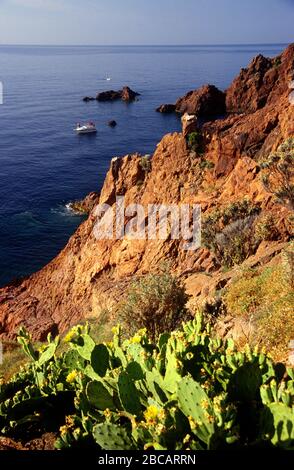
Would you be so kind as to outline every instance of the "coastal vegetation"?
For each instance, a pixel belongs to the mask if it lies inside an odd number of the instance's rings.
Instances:
[[[290,210],[294,211],[294,186],[293,182],[294,172],[294,137],[288,139],[278,147],[277,152],[272,153],[267,160],[263,161],[261,165],[263,170],[262,179],[264,185],[267,191],[275,195],[278,202],[289,207]]]
[[[209,325],[205,325],[199,313],[194,320],[183,324],[178,330],[162,334],[154,343],[144,328],[127,340],[122,340],[122,331],[119,325],[113,328],[112,342],[96,344],[91,336],[88,325],[74,327],[63,340],[68,346],[67,352],[56,354],[61,339],[48,337],[48,343],[39,348],[35,347],[28,332],[22,329],[18,339],[30,362],[7,382],[0,382],[0,419],[1,435],[12,438],[24,443],[43,433],[54,432],[56,449],[79,449],[92,448],[112,450],[143,449],[174,449],[178,450],[274,448],[294,449],[293,407],[294,403],[294,377],[293,370],[275,362],[260,349],[247,347],[238,352],[232,340],[223,340],[214,336]]]
[[[273,266],[262,269],[242,269],[236,279],[230,284],[225,292],[223,300],[226,307],[226,311],[229,315],[238,316],[246,319],[247,323],[251,326],[247,340],[251,346],[256,345],[261,346],[266,348],[276,360],[282,360],[286,362],[288,358],[290,341],[294,338],[294,324],[293,307],[294,303],[293,274],[293,248],[289,247],[283,254],[281,263]]]
[[[176,329],[189,314],[186,305],[188,298],[183,283],[167,271],[157,274],[149,274],[134,282],[130,286],[126,298],[121,304],[119,308],[119,316],[128,331],[133,335],[138,329],[145,328],[150,338],[154,341],[162,334]]]
[[[204,218],[202,225],[202,239],[203,243],[206,247],[214,252],[221,264],[230,267],[236,264],[240,264],[249,256],[254,253],[260,241],[255,231],[257,216],[260,212],[260,205],[253,204],[246,198],[240,201],[232,203],[225,207],[220,209],[216,209]]]
[[[198,155],[203,155],[205,151],[205,146],[203,137],[201,132],[199,131],[195,131],[188,134],[187,139],[188,144],[189,148],[193,151]]]

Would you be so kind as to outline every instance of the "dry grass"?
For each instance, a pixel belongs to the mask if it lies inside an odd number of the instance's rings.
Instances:
[[[288,251],[282,256],[281,261],[278,265],[268,268],[263,269],[262,271],[250,270],[243,272],[239,279],[231,284],[224,296],[224,300],[228,313],[234,316],[240,316],[252,322],[253,326],[253,333],[250,342],[264,346],[272,355],[275,360],[285,360],[287,356],[289,344],[290,340],[294,339],[294,307],[293,270],[293,251]]]
[[[28,362],[28,358],[27,357],[21,348],[17,343],[5,342],[3,345],[3,361],[0,365],[0,377],[5,380],[9,380],[14,374],[18,372],[20,367]]]

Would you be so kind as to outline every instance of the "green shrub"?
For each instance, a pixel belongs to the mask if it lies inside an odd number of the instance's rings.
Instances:
[[[209,170],[215,167],[214,163],[208,160],[203,159],[203,161],[202,159],[199,165],[202,170],[208,169]]]
[[[187,136],[188,147],[193,151],[200,155],[201,155],[205,152],[205,148],[204,141],[202,134],[200,131],[196,131],[191,133]]]
[[[255,226],[255,231],[254,236],[256,240],[260,242],[263,241],[270,241],[278,239],[279,234],[276,228],[276,222],[272,215],[270,214],[263,214],[262,216],[257,219]]]
[[[214,252],[220,263],[227,266],[231,266],[243,262],[249,256],[255,252],[259,242],[254,236],[254,229],[256,218],[260,211],[260,207],[252,203],[247,199],[230,204],[222,210],[217,209],[206,217],[204,219],[202,223],[202,242],[207,248]]]
[[[226,266],[231,266],[240,264],[247,258],[255,252],[259,243],[255,238],[255,233],[254,226],[256,219],[254,216],[250,216],[243,219],[238,219],[237,221],[233,222],[223,229],[222,232],[215,235],[214,251],[218,259]]]
[[[280,57],[276,57],[274,60],[274,68],[278,68],[281,64],[282,62]]]
[[[284,205],[293,211],[294,209],[294,137],[288,139],[278,148],[277,152],[273,154],[265,161],[261,163],[262,173],[262,181],[266,190],[274,195],[279,203]]]
[[[120,315],[122,322],[126,325],[126,329],[132,334],[140,328],[146,328],[151,338],[154,340],[161,334],[176,328],[187,316],[186,304],[188,299],[184,287],[179,280],[168,273],[164,272],[159,274],[149,274],[134,282],[129,289],[126,300],[121,304],[120,311]]]
[[[150,157],[149,155],[146,155],[141,157],[140,164],[141,168],[147,173],[149,173],[150,172],[152,167]]]

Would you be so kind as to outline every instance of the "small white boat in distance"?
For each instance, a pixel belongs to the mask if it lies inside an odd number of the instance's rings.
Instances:
[[[111,77],[107,77],[106,80],[107,81],[111,81]]]
[[[83,134],[96,133],[97,131],[95,124],[96,123],[90,122],[88,123],[82,124],[78,123],[75,129],[75,131],[79,134]]]

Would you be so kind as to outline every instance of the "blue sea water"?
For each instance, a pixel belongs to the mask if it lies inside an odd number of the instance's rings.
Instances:
[[[100,191],[111,158],[133,152],[152,153],[163,134],[181,129],[178,116],[157,114],[154,109],[160,104],[172,102],[188,91],[206,83],[212,83],[224,90],[239,72],[241,67],[245,67],[254,56],[260,53],[269,56],[278,55],[285,45],[211,46],[124,46],[103,47],[99,46],[78,47],[28,46],[0,46],[0,76],[4,89],[4,103],[0,107],[0,286],[15,278],[27,275],[39,269],[51,260],[64,246],[70,236],[83,219],[69,212],[65,207],[68,202],[82,198],[91,191]],[[139,101],[131,104],[120,102],[109,103],[83,102],[81,97],[109,89],[120,89],[124,84],[141,93]],[[94,119],[98,128],[97,136],[77,136],[73,131],[75,122]],[[109,128],[107,122],[113,118],[119,123],[115,129]],[[112,81],[106,81],[106,77],[111,77]]]

